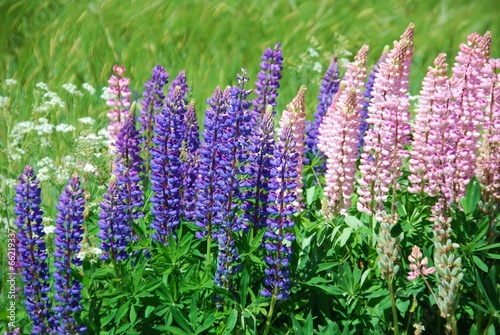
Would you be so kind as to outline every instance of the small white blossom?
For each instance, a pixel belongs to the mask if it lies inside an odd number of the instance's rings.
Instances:
[[[307,52],[311,58],[315,58],[319,56],[319,53],[314,49],[310,47],[307,50]]]
[[[65,124],[60,124],[55,127],[55,128],[57,132],[60,132],[65,133],[70,132],[75,130],[75,127],[71,125]]]
[[[79,96],[79,97],[83,96],[83,93],[77,89],[77,86],[71,83],[67,83],[62,85],[62,87],[72,95]]]
[[[7,79],[6,78],[5,83],[8,86],[12,86],[17,85],[17,81],[14,79]]]
[[[44,167],[40,169],[39,168],[37,176],[40,182],[42,182],[50,180],[50,172],[49,168],[45,167]]]
[[[40,168],[47,167],[52,168],[54,167],[54,163],[52,159],[49,157],[44,157],[38,162],[37,163],[37,167]]]
[[[86,163],[82,170],[85,172],[90,173],[95,173],[97,170],[97,168],[93,165],[89,163]]]
[[[313,67],[313,71],[317,72],[318,73],[322,73],[323,71],[323,66],[318,62],[314,62]]]
[[[44,233],[48,235],[54,233],[56,227],[54,226],[44,226],[43,231]]]
[[[49,89],[46,83],[42,82],[40,82],[35,85],[35,86],[40,89],[47,91],[49,90]]]
[[[108,87],[104,87],[103,86],[102,91],[100,98],[106,101],[107,101],[114,97],[113,95],[109,93]]]
[[[82,117],[84,118],[79,118],[78,121],[83,124],[89,125],[93,125],[95,122],[95,120],[93,118],[89,117]]]
[[[7,107],[9,99],[8,97],[0,96],[0,109]]]
[[[85,83],[82,85],[83,89],[87,90],[91,95],[94,95],[96,91],[94,87],[87,83]]]
[[[34,130],[36,130],[37,131],[39,136],[41,136],[45,134],[51,134],[53,131],[54,126],[51,124],[49,124],[47,119],[45,118],[39,118],[38,120],[38,124],[35,125]]]

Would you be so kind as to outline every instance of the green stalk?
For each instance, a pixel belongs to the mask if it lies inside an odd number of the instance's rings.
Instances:
[[[450,325],[451,325],[452,335],[458,335],[457,322],[455,314],[455,313],[454,309],[449,319]]]
[[[388,281],[388,286],[390,295],[391,305],[393,317],[394,329],[394,333],[395,335],[399,335],[399,328],[397,311],[394,291],[392,283],[392,279],[391,277]]]
[[[267,317],[266,324],[263,335],[267,335],[268,334],[270,330],[272,317],[274,312],[274,308],[275,306],[278,288],[276,287],[275,286],[274,291],[271,300],[271,301],[268,314]]]

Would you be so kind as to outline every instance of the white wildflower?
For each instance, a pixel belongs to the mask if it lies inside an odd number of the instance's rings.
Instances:
[[[9,86],[14,86],[18,83],[17,82],[15,79],[6,79],[5,82],[6,85]]]
[[[0,96],[0,109],[7,107],[9,99],[8,97]]]
[[[96,91],[94,87],[87,83],[85,83],[82,85],[83,89],[87,90],[91,95],[94,95]]]
[[[109,93],[109,91],[108,87],[104,87],[103,86],[102,91],[100,98],[106,101],[107,101],[114,97],[113,95]]]
[[[315,58],[319,56],[319,53],[314,49],[310,47],[307,50],[307,52],[311,58]]]
[[[95,173],[97,170],[97,168],[93,165],[89,163],[86,163],[83,168],[83,172],[90,173]]]
[[[55,127],[55,128],[57,132],[60,132],[65,133],[70,132],[75,130],[75,127],[71,125],[65,124],[60,124]]]
[[[47,225],[45,226],[44,226],[42,230],[43,230],[43,232],[47,235],[54,233],[56,227],[55,226]]]
[[[38,168],[49,167],[47,168],[52,168],[54,167],[54,163],[53,160],[49,157],[45,157],[40,160],[40,161],[36,163]]]
[[[37,176],[40,182],[42,182],[50,180],[50,171],[48,167],[44,167],[40,169],[39,168]]]
[[[72,95],[79,96],[79,97],[83,96],[83,92],[79,91],[77,88],[77,86],[71,83],[67,83],[62,85],[62,87]]]
[[[58,185],[66,185],[68,181],[70,178],[70,172],[67,168],[60,166],[58,166],[54,171],[54,183]]]
[[[93,125],[95,122],[95,120],[93,118],[89,117],[82,117],[84,118],[79,118],[78,121],[83,124],[89,125]]]
[[[323,71],[323,66],[318,62],[314,62],[313,67],[313,71],[317,72],[318,73],[322,73]]]
[[[21,159],[26,153],[26,151],[20,148],[9,148],[8,155],[11,161],[17,161]]]
[[[40,89],[47,91],[49,91],[48,85],[47,84],[43,82],[40,82],[35,85],[35,86]]]
[[[54,126],[51,124],[49,124],[47,119],[45,118],[39,118],[38,120],[38,124],[35,125],[34,128],[38,133],[39,136],[41,136],[45,134],[51,134],[53,131]]]

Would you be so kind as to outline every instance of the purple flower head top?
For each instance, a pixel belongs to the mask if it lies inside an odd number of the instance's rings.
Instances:
[[[306,120],[305,103],[306,87],[302,86],[299,90],[296,96],[283,112],[280,122],[280,127],[281,131],[284,131],[288,125],[291,127],[295,145],[295,150],[299,155],[297,166],[297,175],[294,182],[297,184],[296,195],[297,198],[295,204],[298,211],[303,207],[302,197],[303,185],[303,179],[302,175],[304,167],[303,160],[305,149],[305,143],[304,139],[305,135],[305,126]]]
[[[302,158],[295,149],[294,135],[291,124],[285,124],[281,131],[278,143],[274,152],[273,168],[271,173],[272,177],[268,186],[269,190],[267,210],[269,214],[267,221],[264,244],[267,254],[264,259],[267,265],[265,272],[264,288],[260,294],[268,297],[273,296],[278,300],[286,300],[289,296],[290,283],[289,265],[292,253],[291,243],[296,239],[291,230],[294,225],[293,216],[296,212],[295,202],[297,197],[297,166]]]
[[[146,82],[143,96],[142,105],[143,107],[140,113],[139,121],[141,122],[140,134],[142,142],[142,147],[145,151],[146,161],[147,161],[145,169],[146,174],[149,173],[149,152],[153,145],[152,141],[153,131],[155,124],[155,115],[163,108],[165,96],[162,88],[168,83],[169,76],[165,69],[160,65],[156,65],[152,71],[152,77],[150,81]]]
[[[173,81],[169,89],[168,95],[171,100],[173,99],[176,93],[176,90],[180,90],[180,95],[184,98],[185,102],[186,105],[187,103],[187,96],[189,89],[189,88],[187,84],[186,72],[185,70],[181,70]]]
[[[43,238],[45,234],[43,230],[42,221],[42,211],[40,207],[41,200],[40,196],[41,192],[38,181],[31,166],[26,166],[19,178],[19,184],[15,186],[16,194],[14,200],[16,204],[14,210],[16,217],[16,224],[19,230],[17,236],[18,242],[17,247],[23,278],[26,310],[32,322],[32,334],[50,334],[55,322],[51,312],[51,305],[47,294],[50,290],[46,245]]]
[[[114,75],[112,75],[108,81],[109,86],[108,93],[111,97],[107,102],[107,105],[112,108],[107,114],[110,121],[108,128],[110,145],[110,150],[113,154],[115,151],[115,145],[118,133],[124,121],[128,115],[131,104],[130,98],[131,92],[129,88],[130,82],[129,78],[123,77],[125,70],[124,66],[116,65],[113,68]]]
[[[364,137],[369,127],[367,120],[368,116],[368,108],[371,104],[372,94],[373,85],[376,77],[379,72],[380,63],[384,62],[387,57],[390,47],[386,46],[383,51],[381,56],[378,61],[373,68],[368,78],[365,88],[363,104],[363,108],[360,113],[361,115],[361,119],[359,127],[358,142],[358,157],[361,153],[361,149],[364,144]]]
[[[465,190],[470,180],[474,176],[476,165],[477,152],[480,145],[479,139],[484,120],[485,110],[488,106],[488,97],[492,84],[492,69],[489,63],[491,38],[491,33],[487,32],[483,37],[476,32],[468,36],[468,44],[461,44],[459,53],[455,59],[455,64],[452,70],[451,84],[452,100],[449,107],[457,122],[453,130],[456,138],[455,145],[456,156],[452,163],[455,169],[451,178],[454,185],[454,195],[453,200],[456,204],[465,194]]]
[[[180,203],[181,199],[183,163],[181,159],[181,150],[185,125],[184,120],[186,109],[184,94],[178,85],[173,94],[168,96],[166,100],[165,105],[160,114],[156,115],[156,126],[154,130],[155,134],[153,140],[155,146],[151,151],[152,156],[151,167],[151,178],[153,194],[151,200],[153,206],[151,212],[153,216],[153,220],[151,226],[155,231],[152,238],[164,244],[168,243],[168,235],[173,234],[180,221],[181,208]]]
[[[490,62],[492,70],[492,84],[489,107],[486,112],[485,119],[483,126],[484,131],[482,143],[479,153],[477,164],[476,174],[480,182],[484,187],[484,193],[487,198],[492,197],[492,199],[500,199],[500,59],[491,59]]]
[[[80,249],[80,244],[83,238],[83,214],[85,205],[85,201],[79,178],[75,173],[71,178],[68,184],[61,195],[57,206],[58,212],[56,221],[55,238],[54,242],[56,249],[54,253],[55,261],[54,265],[57,270],[54,273],[55,304],[53,309],[57,323],[54,329],[57,333],[64,334],[84,334],[86,327],[78,325],[73,315],[83,309],[80,303],[81,297],[82,284],[72,277],[72,266],[79,266],[83,262],[76,256]]]
[[[360,165],[361,178],[357,179],[360,185],[358,192],[359,196],[357,207],[359,211],[375,216],[379,221],[384,211],[384,203],[388,198],[390,188],[394,191],[400,187],[397,180],[402,174],[401,169],[404,158],[408,157],[408,153],[405,148],[410,142],[409,108],[410,104],[408,95],[409,85],[409,69],[413,52],[413,33],[414,25],[410,24],[400,40],[394,42],[394,47],[389,53],[385,61],[380,64],[380,71],[375,80],[372,92],[373,99],[369,109],[369,116],[367,120],[371,127],[367,131],[364,139],[365,143],[361,156]],[[390,214],[395,210],[394,203]]]
[[[124,218],[124,211],[121,209],[122,205],[120,199],[116,175],[112,175],[107,191],[104,195],[104,199],[100,205],[101,210],[99,214],[99,222],[98,222],[100,229],[98,236],[101,240],[100,246],[103,251],[101,258],[102,260],[106,260],[110,258],[112,262],[119,262],[128,258],[128,254],[126,248],[130,241],[130,236],[131,230],[130,225]]]
[[[320,88],[320,93],[318,97],[319,103],[318,103],[314,117],[314,121],[307,121],[306,126],[306,153],[309,152],[314,156],[318,155],[318,144],[319,128],[322,122],[323,118],[332,102],[335,95],[338,92],[340,83],[337,59],[334,55],[322,81]],[[305,159],[305,163],[308,164],[308,159]]]
[[[318,147],[327,158],[327,163],[325,195],[329,206],[328,214],[346,214],[351,205],[350,199],[354,189],[354,180],[356,169],[358,131],[363,98],[362,90],[366,76],[366,66],[368,51],[368,46],[364,45],[357,54],[354,61],[348,64],[347,71],[335,98],[324,117],[319,129]]]
[[[447,75],[448,64],[446,62],[446,53],[439,54],[434,62],[435,67],[429,67],[428,72],[423,81],[413,132],[412,150],[410,154],[409,166],[410,174],[408,178],[411,184],[408,188],[408,192],[425,194],[435,196],[440,195],[452,202],[453,187],[449,175],[450,164],[453,160],[454,150],[451,130],[456,122],[448,107],[451,98],[450,81]]]
[[[267,48],[261,58],[260,66],[261,70],[258,74],[254,92],[257,96],[252,102],[254,109],[253,117],[251,123],[252,127],[258,123],[265,111],[267,105],[273,106],[273,116],[275,112],[274,109],[276,106],[276,99],[278,95],[278,88],[280,87],[279,80],[281,79],[281,75],[283,59],[280,43],[276,43],[274,49]]]

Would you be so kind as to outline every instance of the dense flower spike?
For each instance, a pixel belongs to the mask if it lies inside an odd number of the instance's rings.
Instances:
[[[60,334],[81,334],[85,332],[86,327],[78,325],[73,315],[82,309],[80,302],[83,285],[72,277],[72,266],[79,266],[83,262],[76,256],[80,250],[80,244],[83,238],[83,214],[85,206],[85,201],[79,178],[75,173],[71,178],[68,184],[61,195],[57,206],[58,212],[55,231],[55,240],[54,242],[56,249],[54,253],[55,261],[54,265],[57,270],[53,273],[55,281],[54,286],[55,291],[54,295],[55,301],[54,308],[55,316],[57,323],[53,330]]]
[[[168,94],[169,99],[172,100],[174,99],[176,94],[176,90],[180,90],[180,95],[185,99],[185,103],[187,106],[187,96],[189,89],[187,82],[186,74],[185,70],[181,70],[173,81],[169,89]]]
[[[205,118],[203,136],[204,140],[200,148],[200,160],[197,183],[198,188],[196,210],[196,225],[201,229],[195,234],[199,238],[206,236],[211,237],[212,233],[217,231],[214,227],[220,225],[220,219],[215,215],[220,215],[224,208],[221,204],[220,200],[224,198],[225,194],[223,189],[218,186],[220,182],[223,186],[226,181],[220,180],[218,168],[222,164],[228,164],[221,161],[221,130],[226,122],[225,118],[228,106],[229,91],[225,90],[224,94],[218,86],[214,92],[213,97],[207,101],[210,107],[205,114]]]
[[[154,126],[155,128],[155,115],[163,108],[165,96],[162,88],[168,83],[169,76],[165,69],[160,65],[156,65],[152,71],[152,77],[150,81],[146,82],[143,96],[142,105],[143,107],[140,114],[139,120],[141,124],[140,133],[142,143],[142,147],[145,151],[145,173],[149,175],[149,153],[153,145],[152,141]]]
[[[251,125],[253,129],[262,117],[268,105],[273,106],[273,117],[275,112],[274,109],[276,106],[276,99],[278,95],[278,88],[280,87],[279,80],[281,79],[281,75],[283,59],[280,43],[276,43],[274,49],[267,48],[261,58],[260,66],[261,70],[258,74],[254,92],[257,96],[252,102],[254,109],[254,113]]]
[[[129,78],[123,77],[125,70],[124,66],[116,65],[112,68],[115,75],[112,75],[108,81],[109,86],[108,93],[111,97],[107,102],[107,105],[113,109],[107,113],[110,123],[108,127],[110,146],[110,150],[113,154],[115,151],[115,146],[117,135],[129,113],[128,108],[129,110],[131,104],[130,100],[131,92],[129,88],[130,81]]]
[[[240,257],[235,247],[235,235],[238,231],[247,229],[240,214],[236,212],[239,195],[239,182],[238,167],[247,154],[249,141],[248,136],[251,130],[248,126],[251,116],[249,109],[251,103],[246,99],[251,91],[245,90],[244,86],[248,79],[243,69],[243,76],[238,75],[238,85],[229,89],[229,104],[224,124],[220,128],[221,132],[220,141],[219,167],[217,168],[218,180],[218,186],[222,192],[213,200],[220,201],[224,209],[215,215],[223,214],[216,234],[218,244],[217,269],[214,281],[220,286],[229,289],[231,284],[231,280],[235,267],[235,261]]]
[[[98,222],[100,229],[98,236],[101,240],[100,248],[104,251],[101,257],[102,260],[106,260],[110,258],[114,262],[119,262],[128,258],[128,254],[126,248],[129,243],[131,230],[130,225],[124,218],[124,211],[120,210],[122,206],[119,195],[119,190],[117,184],[117,179],[115,175],[113,175],[109,183],[107,191],[104,195],[104,199],[100,205],[101,210],[99,216],[99,222]]]
[[[452,178],[454,187],[453,192],[454,197],[452,201],[458,203],[460,198],[464,196],[466,187],[474,175],[476,164],[477,151],[479,147],[480,129],[484,120],[484,113],[488,104],[487,97],[491,88],[491,66],[488,65],[491,39],[491,33],[487,32],[484,36],[475,33],[468,36],[468,45],[462,44],[454,66],[451,80],[452,94],[453,99],[449,106],[457,121],[454,131],[457,139],[455,143],[455,158],[453,162],[455,166]]]
[[[282,132],[289,124],[293,133],[295,145],[295,150],[299,155],[297,167],[297,175],[295,182],[297,185],[296,194],[297,198],[295,204],[298,211],[302,208],[303,199],[302,195],[303,187],[303,178],[302,174],[304,169],[303,158],[305,150],[305,128],[306,120],[305,103],[306,87],[302,86],[299,90],[295,98],[287,105],[287,109],[283,111],[280,123],[280,128]]]
[[[267,210],[269,189],[268,184],[271,177],[272,163],[274,159],[274,150],[275,144],[272,106],[268,105],[260,124],[253,142],[249,148],[250,151],[248,159],[249,164],[240,166],[240,173],[247,177],[240,180],[240,188],[245,190],[242,192],[243,208],[245,212],[243,216],[245,224],[252,227],[254,236],[256,235],[259,228],[267,226],[268,211]]]
[[[296,182],[298,161],[303,158],[295,151],[294,134],[291,124],[284,125],[284,127],[281,132],[278,144],[274,152],[273,170],[271,173],[272,177],[268,186],[270,190],[268,198],[268,206],[267,210],[269,214],[267,221],[267,228],[264,236],[265,240],[264,244],[267,254],[264,259],[267,265],[265,272],[266,277],[264,282],[265,288],[260,292],[264,296],[273,296],[278,300],[284,300],[288,299],[290,286],[289,264],[292,253],[291,244],[296,238],[290,230],[295,225],[292,217],[296,210],[294,203],[297,197],[297,186]]]
[[[189,221],[195,221],[196,217],[196,189],[195,184],[198,173],[200,140],[199,139],[199,128],[194,101],[191,101],[187,109],[185,116],[186,131],[185,131],[182,144],[181,155],[184,162],[183,177],[183,192],[181,201],[182,213],[184,220]]]
[[[323,118],[331,104],[336,93],[338,92],[340,83],[338,67],[336,56],[334,56],[324,76],[320,86],[320,93],[318,97],[319,102],[316,108],[316,111],[314,115],[314,121],[307,121],[306,126],[306,137],[305,141],[306,145],[306,155],[308,151],[314,156],[319,155],[318,145],[319,128],[322,122]],[[305,157],[304,161],[305,165],[309,163],[309,158]]]
[[[153,140],[155,146],[151,151],[152,156],[151,169],[151,178],[153,195],[151,199],[153,206],[151,212],[153,216],[153,220],[151,227],[156,231],[153,236],[154,239],[166,244],[168,240],[168,235],[174,232],[180,221],[180,204],[182,188],[182,175],[183,163],[181,159],[181,150],[183,138],[183,131],[185,127],[184,115],[186,110],[185,98],[183,92],[179,86],[177,86],[171,96],[167,97],[165,105],[161,113],[156,116],[156,126],[154,130],[155,134]]]
[[[19,230],[17,236],[18,242],[17,247],[23,278],[26,310],[32,322],[32,330],[31,334],[49,334],[55,322],[51,312],[51,305],[47,294],[50,290],[46,246],[43,238],[45,234],[43,230],[42,221],[42,216],[43,212],[40,208],[41,198],[40,199],[41,190],[38,185],[39,183],[31,166],[26,166],[19,178],[20,183],[15,187],[16,193],[14,200],[16,204],[14,211],[16,216],[16,224]]]
[[[400,188],[397,180],[402,174],[401,169],[404,158],[408,157],[408,153],[405,148],[409,143],[410,128],[409,99],[408,95],[409,83],[409,69],[413,52],[413,33],[414,25],[411,23],[399,41],[394,41],[394,47],[389,53],[386,60],[380,64],[380,71],[374,82],[372,103],[369,109],[369,117],[367,121],[372,127],[366,132],[365,143],[361,157],[360,171],[362,176],[358,181],[360,185],[358,192],[359,196],[357,207],[359,211],[375,216],[379,219],[384,211],[383,206],[389,195],[390,189],[394,192]],[[391,208],[392,215],[396,208]]]
[[[358,143],[358,155],[362,154],[361,153],[361,149],[364,145],[364,137],[369,127],[367,120],[368,116],[368,108],[371,104],[372,96],[373,85],[376,77],[379,72],[379,68],[381,63],[386,60],[389,49],[387,45],[378,61],[373,68],[368,78],[365,88],[364,95],[363,108],[361,111],[361,118],[359,126]]]
[[[324,117],[319,129],[318,147],[327,158],[327,163],[325,195],[328,202],[330,214],[338,213],[346,214],[351,205],[350,197],[354,189],[354,175],[356,170],[358,131],[363,99],[362,90],[366,76],[366,66],[368,51],[368,46],[364,45],[357,54],[354,61],[348,64],[347,70],[339,91]]]
[[[413,132],[412,148],[409,163],[410,174],[408,178],[411,184],[407,191],[414,193],[423,193],[433,197],[440,193],[449,200],[452,189],[449,176],[452,168],[449,162],[453,162],[454,152],[453,143],[454,139],[451,130],[456,123],[455,118],[450,113],[448,107],[451,97],[450,85],[447,71],[446,54],[442,53],[434,60],[435,68],[429,67],[427,75],[424,79],[421,91]]]

